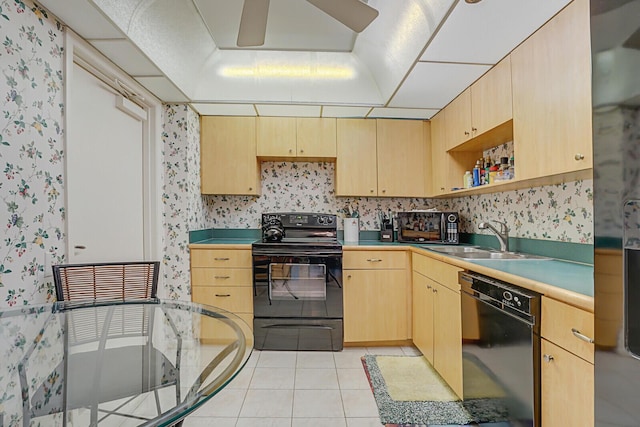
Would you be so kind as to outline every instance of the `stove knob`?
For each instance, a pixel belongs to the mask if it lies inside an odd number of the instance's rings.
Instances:
[[[333,217],[329,216],[327,217],[326,218],[326,224],[332,224],[334,221]]]

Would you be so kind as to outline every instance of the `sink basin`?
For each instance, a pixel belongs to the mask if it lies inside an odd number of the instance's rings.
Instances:
[[[465,259],[484,259],[507,260],[548,260],[551,258],[536,255],[513,252],[503,252],[495,250],[472,246],[444,246],[440,247],[434,247],[429,249],[452,256]]]

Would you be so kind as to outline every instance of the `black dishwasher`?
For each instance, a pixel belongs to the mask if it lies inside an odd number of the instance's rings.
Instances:
[[[498,417],[512,426],[540,426],[540,341],[539,330],[540,308],[540,294],[473,272],[459,272],[459,282],[461,286],[463,373],[463,398],[465,407],[471,412],[491,417],[491,412],[500,413]]]

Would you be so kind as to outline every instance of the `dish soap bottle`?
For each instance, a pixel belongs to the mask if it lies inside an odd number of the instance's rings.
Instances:
[[[470,171],[466,171],[463,177],[463,188],[471,188],[473,185],[473,179],[472,175]]]

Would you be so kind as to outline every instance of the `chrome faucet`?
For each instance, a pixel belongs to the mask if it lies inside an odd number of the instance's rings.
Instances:
[[[493,226],[487,222],[481,222],[477,227],[482,230],[487,229],[495,233],[499,241],[500,245],[500,250],[504,252],[509,251],[509,241],[508,232],[509,230],[505,222],[495,220],[491,220],[500,225],[500,232]]]

